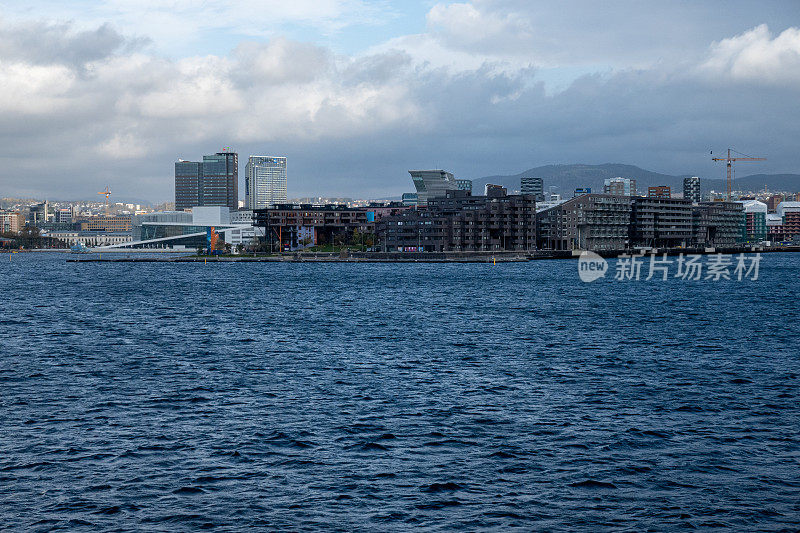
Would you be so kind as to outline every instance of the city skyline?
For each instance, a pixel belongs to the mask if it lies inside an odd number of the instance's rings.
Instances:
[[[8,65],[0,91],[8,105],[0,129],[5,138],[6,169],[0,177],[0,188],[6,196],[87,197],[108,184],[118,196],[158,202],[172,197],[171,166],[178,154],[209,153],[227,144],[242,154],[278,153],[293,160],[290,196],[398,196],[405,191],[405,168],[448,168],[460,179],[512,173],[544,164],[626,162],[665,173],[697,175],[708,180],[725,174],[707,155],[729,147],[768,158],[756,172],[793,173],[800,171],[800,158],[793,146],[800,122],[790,103],[800,87],[800,14],[793,2],[730,2],[722,13],[716,4],[669,5],[623,2],[610,7],[574,0],[565,7],[518,1],[363,3],[350,1],[300,2],[287,7],[274,2],[251,2],[247,7],[217,0],[198,6],[183,2],[164,8],[125,1],[111,3],[34,0],[22,9],[0,1],[0,53]]]

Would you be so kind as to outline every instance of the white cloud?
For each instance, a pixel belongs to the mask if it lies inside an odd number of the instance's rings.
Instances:
[[[741,34],[715,43],[711,47],[710,56],[701,66],[701,70],[714,75],[724,75],[736,80],[742,80],[774,83],[779,82],[800,82],[800,28],[788,28],[774,38],[767,25],[763,24]]]

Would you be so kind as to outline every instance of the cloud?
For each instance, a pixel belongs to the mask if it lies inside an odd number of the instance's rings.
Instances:
[[[563,64],[549,42],[554,31],[543,28],[557,15],[540,13],[512,1],[438,4],[429,11],[425,33],[406,36],[354,56],[338,54],[329,47],[279,36],[241,41],[228,52],[169,58],[103,25],[77,31],[75,23],[46,24],[42,48],[20,46],[36,33],[36,24],[0,24],[0,137],[5,164],[0,186],[8,195],[23,190],[52,198],[88,196],[108,183],[117,194],[162,201],[172,197],[172,164],[177,157],[193,159],[231,145],[243,155],[265,153],[290,156],[290,195],[342,195],[384,197],[410,189],[406,168],[426,166],[447,167],[464,177],[517,172],[543,163],[624,162],[674,173],[716,171],[704,156],[708,149],[734,145],[748,152],[767,154],[777,170],[796,170],[800,163],[790,142],[800,134],[800,115],[788,105],[797,93],[797,28],[785,29],[776,37],[760,26],[724,39],[711,39],[690,55],[670,61],[630,62],[589,73],[576,71],[560,91],[550,91],[543,66]],[[599,57],[568,44],[573,50],[567,63],[578,63]],[[204,9],[222,5],[211,1]]]
[[[701,69],[712,75],[723,75],[735,80],[743,80],[776,83],[800,83],[800,28],[788,28],[774,38],[767,25],[762,24],[746,32],[713,44],[709,58],[701,65]]]
[[[34,65],[59,64],[81,69],[88,63],[106,58],[117,53],[127,53],[147,44],[147,39],[138,38],[130,39],[124,37],[106,23],[92,30],[77,31],[71,23],[28,22],[17,26],[4,25],[0,24],[0,57],[4,61],[19,61]]]

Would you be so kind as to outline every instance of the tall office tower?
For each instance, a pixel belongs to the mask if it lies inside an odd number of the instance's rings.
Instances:
[[[203,162],[195,162],[180,160],[175,163],[175,210],[185,210],[197,206],[225,206],[231,209],[238,209],[238,153],[230,152],[226,149],[213,155],[203,156]]]
[[[690,200],[694,203],[698,203],[702,201],[702,197],[700,185],[700,178],[695,176],[693,177],[688,177],[683,179],[683,197]]]
[[[427,205],[428,198],[441,197],[446,196],[446,191],[459,189],[452,173],[439,169],[436,170],[409,170],[418,195],[418,206]]]
[[[619,177],[608,179],[604,179],[604,194],[607,194],[617,196],[636,196],[636,181],[637,180]]]
[[[250,156],[246,165],[245,184],[245,205],[247,209],[263,209],[274,205],[287,203],[287,157]]]
[[[521,194],[531,194],[535,195],[537,201],[544,201],[543,179],[540,177],[522,177],[520,181],[521,185],[520,190]]]
[[[456,179],[456,182],[458,190],[465,190],[470,192],[471,194],[473,185],[472,180],[464,179]]]
[[[175,163],[175,210],[182,211],[200,205],[200,182],[202,178],[202,163],[180,160]]]

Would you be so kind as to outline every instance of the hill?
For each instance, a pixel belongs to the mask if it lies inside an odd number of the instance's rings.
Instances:
[[[533,168],[514,175],[497,175],[473,179],[473,191],[477,194],[481,194],[486,183],[502,185],[511,189],[519,189],[521,177],[532,176],[543,178],[545,191],[552,186],[558,187],[556,193],[569,194],[576,188],[591,187],[593,191],[602,192],[604,179],[616,177],[635,178],[640,192],[651,186],[666,185],[678,192],[682,192],[683,178],[690,175],[668,175],[643,169],[634,165],[616,164],[609,163],[598,165],[577,164],[563,165],[550,165]],[[735,179],[734,190],[762,190],[766,184],[769,189],[775,191],[800,191],[800,174],[757,174]],[[720,191],[725,189],[725,179],[705,179],[700,180],[703,191],[715,190]]]

